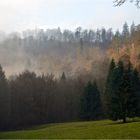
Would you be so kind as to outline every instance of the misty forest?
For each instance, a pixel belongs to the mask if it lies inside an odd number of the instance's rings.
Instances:
[[[61,29],[49,29],[45,31],[40,29],[24,31],[22,35],[17,33],[13,33],[6,36],[1,35],[0,52],[1,52],[0,59],[1,66],[0,69],[0,123],[1,129],[8,129],[46,123],[63,122],[83,120],[95,120],[104,119],[109,117],[113,120],[117,120],[122,119],[126,122],[126,117],[132,118],[140,115],[140,83],[139,79],[140,65],[140,54],[139,45],[140,41],[139,37],[140,33],[140,25],[135,25],[134,23],[129,27],[126,22],[122,27],[122,32],[119,31],[113,32],[111,28],[109,29],[102,28],[95,31],[83,29],[79,27],[74,31],[67,30],[61,31]],[[120,107],[119,103],[123,104]]]
[[[131,119],[140,117],[140,24],[136,25],[134,22],[130,25],[126,22],[122,25],[122,29],[115,31],[111,28],[86,29],[78,26],[75,30],[57,28],[49,29],[42,29],[38,28],[34,29],[29,29],[22,32],[13,32],[8,34],[1,31],[0,34],[0,131],[22,129],[37,125],[55,123],[73,122],[80,121],[93,121],[109,119],[113,121],[121,121],[122,123],[126,123]],[[122,5],[126,1],[115,1],[116,6]],[[137,8],[139,5],[139,1],[132,1],[137,3]]]

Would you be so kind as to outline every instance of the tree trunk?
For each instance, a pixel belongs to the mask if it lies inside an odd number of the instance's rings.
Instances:
[[[126,117],[123,118],[123,123],[126,123]]]

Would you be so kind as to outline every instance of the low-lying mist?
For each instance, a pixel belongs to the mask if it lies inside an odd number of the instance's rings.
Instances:
[[[103,75],[105,73],[106,63],[106,59],[105,50],[101,49],[100,47],[96,45],[91,42],[87,42],[83,40],[80,42],[82,40],[78,39],[72,40],[72,41],[64,38],[63,40],[58,39],[54,39],[51,35],[49,38],[43,34],[43,35],[37,38],[36,38],[32,35],[28,35],[28,37],[19,37],[18,34],[12,34],[12,35],[4,39],[0,43],[0,63],[4,69],[7,77],[18,74],[24,71],[25,70],[33,71],[37,73],[38,74],[52,74],[56,77],[59,77],[64,71],[67,76],[84,75],[90,75],[97,77],[101,77],[103,71]],[[81,40],[79,41],[76,40]]]
[[[82,49],[79,47],[73,47],[68,46],[64,47],[57,47],[35,48],[23,48],[25,47],[13,48],[5,46],[4,47],[0,47],[0,62],[4,69],[7,76],[14,75],[12,74],[17,74],[25,70],[35,71],[38,75],[39,74],[45,73],[43,74],[51,73],[57,76],[61,75],[63,71],[64,72],[69,76],[86,72],[87,73],[93,72],[98,73],[97,67],[99,67],[99,64],[103,61],[105,57],[105,53],[97,47],[92,48],[90,47],[86,47]]]

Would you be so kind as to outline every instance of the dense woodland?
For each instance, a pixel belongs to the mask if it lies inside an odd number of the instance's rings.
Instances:
[[[39,30],[27,31],[20,35],[14,33],[6,37],[2,38],[0,45],[1,54],[0,59],[1,66],[0,69],[0,130],[22,128],[34,125],[47,123],[62,122],[86,120],[97,120],[107,118],[114,120],[118,120],[122,119],[125,123],[128,116],[131,118],[140,116],[140,81],[139,76],[140,70],[139,64],[135,65],[135,61],[129,56],[131,50],[128,48],[133,47],[138,48],[140,44],[140,25],[135,26],[133,22],[130,29],[126,22],[123,27],[122,32],[118,31],[114,32],[110,29],[97,29],[96,31],[90,30],[84,30],[80,27],[73,31],[65,30],[62,32],[60,28],[51,30]],[[18,68],[19,73],[15,73],[8,75],[8,69],[13,72],[13,64],[17,70]],[[48,70],[46,69],[53,66],[44,62],[49,61],[54,64],[55,68]],[[134,56],[138,57],[140,54],[138,51]],[[126,56],[125,51],[121,52],[121,50],[126,50],[128,56]],[[23,69],[19,68],[24,65]],[[65,62],[69,60],[69,64]],[[6,68],[6,76],[4,71]],[[61,66],[63,62],[63,68]],[[19,70],[24,70],[23,72]]]

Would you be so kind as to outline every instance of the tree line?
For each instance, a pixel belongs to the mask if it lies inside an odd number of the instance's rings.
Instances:
[[[16,76],[11,77],[10,79],[6,79],[4,72],[0,66],[0,130],[22,128],[30,126],[39,124],[52,123],[60,122],[77,121],[81,119],[80,113],[81,107],[81,99],[83,95],[86,84],[85,80],[80,77],[74,78],[67,78],[64,72],[60,78],[55,78],[52,74],[48,75],[37,75],[33,72],[26,71]],[[93,118],[99,117],[96,114]],[[100,100],[100,97],[93,97],[96,98]],[[99,94],[98,90],[96,94]]]
[[[123,120],[124,124],[128,118],[140,117],[140,81],[138,73],[136,69],[134,69],[130,62],[126,64],[120,60],[117,64],[113,59],[110,64],[108,75],[106,83],[105,90],[103,93],[99,90],[97,85],[95,79],[89,80],[85,80],[80,77],[73,78],[67,77],[64,72],[60,78],[56,78],[52,75],[37,75],[33,72],[26,71],[16,76],[11,77],[10,79],[6,79],[4,72],[0,66],[0,130],[11,129],[22,128],[34,125],[41,124],[61,122],[75,121],[86,120],[86,121],[93,120],[98,120],[108,118],[115,121],[118,120]],[[103,98],[105,94],[105,99]]]
[[[139,31],[139,25],[136,26],[133,22],[130,28],[127,23],[124,23],[122,30],[122,31],[117,30],[116,32],[113,32],[112,28],[107,29],[103,28],[95,30],[91,29],[84,29],[81,27],[76,28],[75,31],[67,30],[69,29],[61,30],[60,28],[56,29],[50,29],[42,30],[44,29],[27,30],[22,33],[22,35],[18,33],[12,33],[7,36],[6,37],[2,42],[1,40],[0,46],[12,47],[22,47],[29,48],[34,47],[32,48],[41,47],[46,47],[57,46],[59,47],[65,45],[63,46],[67,46],[69,44],[73,45],[71,46],[76,46],[78,45],[82,47],[87,46],[93,47],[97,47],[97,46],[105,49],[111,46],[112,46],[112,41],[121,40],[119,41],[125,42],[128,37],[133,36],[133,33]]]

